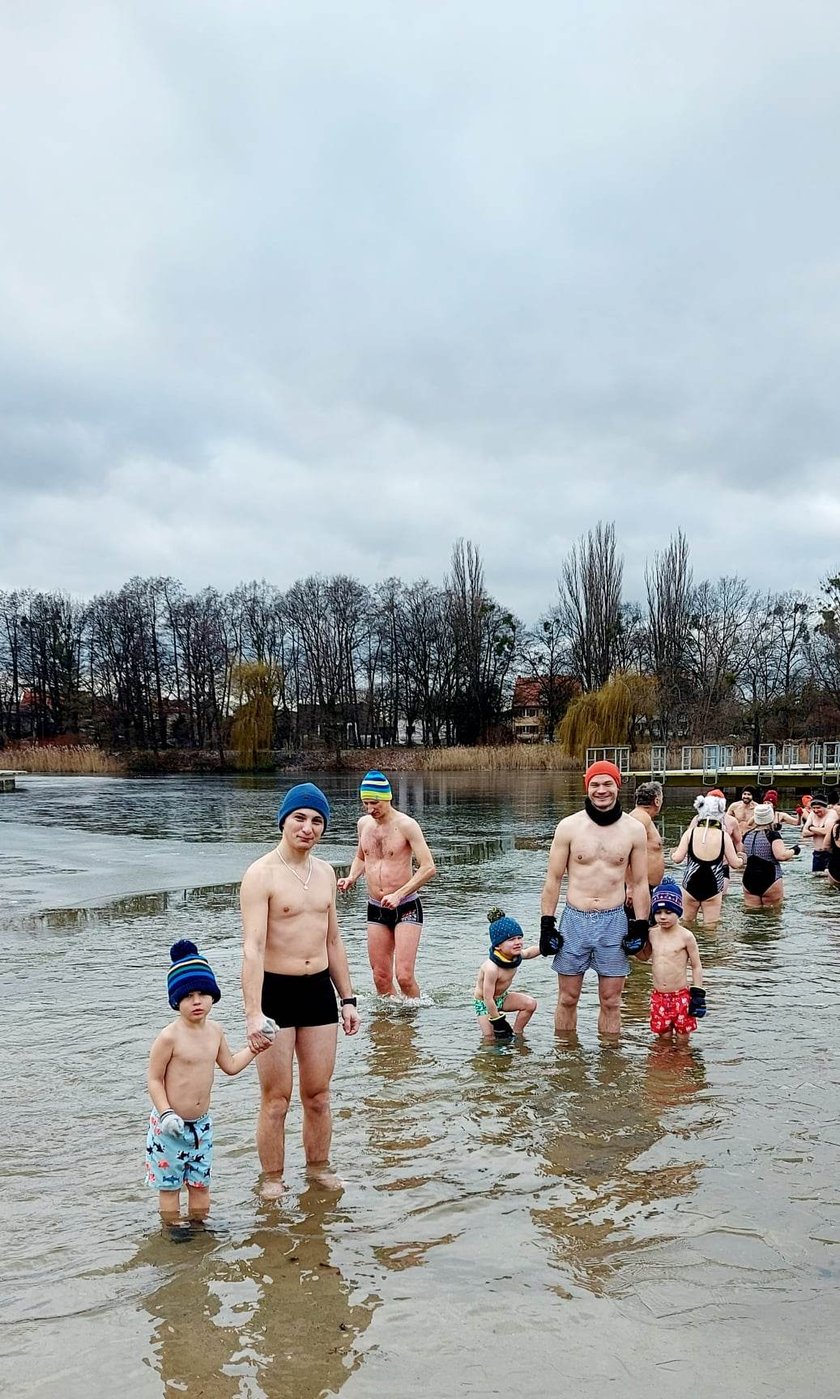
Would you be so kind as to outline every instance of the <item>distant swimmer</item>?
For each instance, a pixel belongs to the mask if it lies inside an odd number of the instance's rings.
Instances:
[[[741,855],[742,849],[742,838],[740,825],[734,815],[728,811],[724,814],[723,821],[724,828],[730,836],[735,850]],[[724,860],[724,880],[723,893],[726,894],[730,885],[730,865]],[[725,802],[725,794],[721,789],[715,788],[708,791],[707,796],[717,798]]]
[[[773,808],[775,813],[774,824],[777,826],[789,825],[798,827],[800,824],[799,816],[795,816],[778,809],[779,803],[779,795],[777,790],[770,788],[764,794],[764,803],[770,804]]]
[[[812,795],[810,804],[803,820],[801,833],[803,840],[808,839],[813,841],[812,862],[812,873],[824,873],[828,867],[830,853],[827,847],[827,841],[830,828],[837,820],[837,812],[829,804],[825,793],[817,792]]]
[[[506,916],[501,909],[496,908],[488,912],[490,941],[488,956],[479,970],[474,991],[474,1010],[484,1037],[503,1042],[522,1032],[537,1009],[537,1000],[530,994],[510,990],[516,971],[523,961],[539,957],[540,949],[536,945],[525,948],[522,928],[516,920]],[[513,1028],[506,1017],[506,1012],[517,1012]]]
[[[650,902],[646,834],[641,824],[623,813],[619,802],[620,770],[610,762],[601,761],[591,764],[584,775],[585,809],[562,819],[555,829],[541,900],[540,950],[543,956],[553,955],[552,969],[558,974],[558,998],[554,1026],[559,1035],[576,1031],[577,1009],[585,972],[593,967],[598,976],[599,1011],[598,1030],[608,1035],[620,1032],[621,995],[629,968],[628,955],[637,955],[647,944]],[[558,930],[555,915],[564,875],[568,875],[566,906]],[[625,909],[625,886],[629,889],[636,916],[628,921]]]
[[[745,906],[752,909],[777,906],[781,904],[784,894],[782,864],[794,859],[800,852],[800,846],[787,847],[774,820],[774,809],[771,803],[766,802],[755,805],[753,814],[754,826],[745,836],[743,849],[746,860],[743,876],[743,893]]]
[[[363,874],[368,885],[367,934],[369,959],[377,992],[386,997],[402,995],[409,1000],[419,1001],[420,989],[414,974],[424,917],[418,891],[436,875],[435,864],[418,821],[393,807],[393,793],[387,777],[379,770],[371,770],[362,778],[359,797],[366,813],[358,821],[358,844],[348,875],[338,880],[337,887],[340,893],[348,892]]]
[[[672,858],[676,864],[687,863],[683,881],[684,911],[687,921],[694,921],[702,909],[705,928],[712,928],[719,921],[724,889],[725,865],[738,870],[742,867],[742,862],[724,825],[725,798],[702,796],[695,801],[696,815],[671,853]]]
[[[638,785],[635,792],[635,806],[628,814],[642,825],[645,831],[648,872],[647,876],[651,893],[664,876],[665,862],[663,838],[655,823],[662,810],[664,798],[663,785],[658,781],[652,780]],[[633,918],[634,914],[632,903],[628,894],[628,916]],[[649,921],[652,927],[653,919],[653,910],[651,910]]]
[[[749,786],[742,788],[741,799],[730,804],[725,814],[733,816],[738,823],[742,836],[752,825],[752,813],[755,802],[755,789]]]
[[[827,877],[830,884],[835,887],[840,887],[840,816],[834,808],[836,819],[830,824],[824,848],[828,852],[829,858],[826,868]]]

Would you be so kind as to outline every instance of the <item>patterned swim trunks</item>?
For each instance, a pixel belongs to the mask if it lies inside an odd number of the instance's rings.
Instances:
[[[697,1028],[697,1019],[689,1014],[690,993],[687,987],[674,992],[663,991],[652,989],[650,1001],[650,1030],[656,1034],[664,1034],[673,1029],[677,1034],[686,1035],[693,1033]]]
[[[183,1136],[174,1137],[161,1131],[158,1113],[154,1109],[150,1115],[146,1147],[146,1184],[160,1191],[175,1191],[186,1185],[195,1188],[209,1188],[211,1175],[213,1144],[212,1120],[209,1115],[185,1123]]]

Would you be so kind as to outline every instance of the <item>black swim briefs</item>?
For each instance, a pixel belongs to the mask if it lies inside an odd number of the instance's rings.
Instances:
[[[338,1007],[335,991],[327,969],[313,974],[297,976],[264,972],[261,1005],[264,1014],[272,1018],[280,1028],[295,1028],[334,1024],[338,1023]]]
[[[396,909],[383,907],[378,901],[369,900],[367,911],[367,920],[369,924],[382,924],[393,932],[399,923],[423,924],[423,911],[420,899],[415,895],[400,903]]]

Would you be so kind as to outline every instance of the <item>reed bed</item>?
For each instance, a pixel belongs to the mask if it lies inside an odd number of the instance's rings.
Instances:
[[[8,765],[33,773],[63,775],[123,775],[126,766],[118,758],[92,745],[57,746],[22,745],[16,748],[4,750],[3,764],[8,757]]]
[[[493,746],[453,747],[437,749],[417,750],[417,767],[427,771],[463,771],[514,770],[576,772],[580,770],[581,762],[572,757],[557,744],[513,744]]]

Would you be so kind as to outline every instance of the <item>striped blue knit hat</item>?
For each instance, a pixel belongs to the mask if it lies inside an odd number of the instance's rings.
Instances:
[[[501,909],[496,908],[490,911],[488,918],[490,922],[490,945],[491,951],[510,938],[523,937],[523,931],[519,923],[514,919],[505,915]]]
[[[369,770],[362,780],[360,787],[360,798],[362,802],[371,801],[391,801],[393,795],[390,783],[386,776],[379,770]]]
[[[170,955],[172,963],[167,976],[167,987],[169,1004],[176,1011],[182,999],[193,991],[211,994],[214,1003],[221,999],[221,993],[213,972],[206,959],[199,954],[196,945],[188,940],[180,940],[170,947]]]

